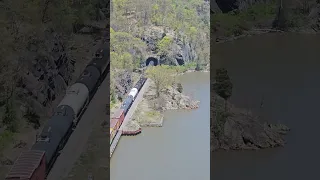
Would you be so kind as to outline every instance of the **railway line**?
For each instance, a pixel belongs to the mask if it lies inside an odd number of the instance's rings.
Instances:
[[[8,180],[17,179],[36,180],[57,180],[65,178],[71,170],[75,162],[79,157],[89,137],[94,122],[105,116],[104,111],[106,100],[109,101],[109,83],[106,77],[109,73],[110,65],[110,58],[108,46],[104,44],[96,51],[95,55],[75,83],[71,85],[67,88],[65,96],[59,104],[54,110],[52,117],[46,123],[42,131],[37,137],[35,142],[29,151],[24,152],[20,155],[7,175],[5,179]],[[111,142],[116,135],[121,125],[125,125],[133,113],[128,115],[125,122],[124,119],[130,109],[134,111],[136,109],[131,107],[135,102],[137,94],[144,94],[140,92],[147,80],[143,74],[137,83],[124,101],[120,109],[120,116],[111,119],[110,124],[110,130]],[[152,62],[149,66],[153,66]]]
[[[65,96],[59,104],[54,110],[52,117],[47,121],[39,135],[37,135],[36,141],[29,151],[24,152],[20,155],[7,175],[5,179],[8,180],[17,179],[36,180],[45,180],[50,171],[48,179],[57,180],[61,178],[72,166],[77,157],[78,153],[80,155],[81,151],[78,151],[79,145],[85,145],[85,144],[91,129],[87,127],[93,124],[93,117],[97,115],[97,107],[93,107],[95,103],[89,103],[93,100],[97,99],[96,94],[98,90],[107,97],[103,98],[97,98],[103,101],[103,105],[100,105],[101,108],[105,107],[105,101],[109,98],[108,87],[109,84],[106,77],[109,73],[110,59],[108,45],[103,43],[100,48],[96,51],[95,55],[75,83],[71,85],[67,88]],[[86,113],[86,117],[82,116]]]
[[[77,160],[81,155],[82,151],[85,149],[91,132],[95,122],[100,122],[101,118],[105,118],[105,104],[107,99],[109,99],[108,91],[109,85],[109,74],[102,83],[83,116],[82,115],[82,119],[73,133],[69,139],[69,140],[56,161],[53,167],[48,175],[47,180],[59,180],[67,177]]]
[[[112,138],[112,136],[110,136],[111,140],[114,140],[111,142],[110,151],[110,156],[111,158],[113,154],[119,141],[120,140],[123,129],[131,119],[135,111],[138,106],[138,104],[142,101],[143,97],[143,96],[145,92],[148,89],[150,82],[149,78],[148,80],[147,78],[144,84],[141,88],[141,89],[135,98],[135,102],[134,100],[131,106],[128,110],[128,111],[118,130],[114,136],[116,137]]]

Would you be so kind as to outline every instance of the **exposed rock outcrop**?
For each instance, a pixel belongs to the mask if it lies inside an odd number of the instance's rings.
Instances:
[[[120,99],[124,99],[125,97],[130,91],[133,85],[132,77],[132,73],[126,70],[118,73],[119,74],[115,77],[116,89],[116,94]]]
[[[221,149],[227,150],[252,149],[250,150],[257,149],[270,148],[284,145],[285,141],[283,137],[290,129],[284,125],[280,124],[276,124],[262,123],[259,119],[259,117],[255,116],[251,113],[245,110],[241,109],[235,107],[229,103],[227,103],[227,113],[225,113],[225,100],[223,99],[215,93],[211,93],[211,96],[213,96],[211,103],[211,146],[211,150],[213,151]]]
[[[141,38],[147,45],[148,48],[147,51],[154,55],[159,59],[161,64],[178,65],[182,65],[191,61],[197,58],[198,56],[192,44],[188,41],[183,40],[180,36],[173,31],[164,27],[154,26],[152,26],[146,30]],[[167,57],[162,57],[156,56],[157,47],[156,46],[159,41],[166,36],[168,36],[173,38],[174,42],[172,46],[172,53],[174,58],[175,56],[175,61],[173,62],[169,61]]]
[[[240,9],[238,10],[243,10],[248,8],[254,4],[257,3],[262,3],[260,2],[267,3],[271,1],[272,0],[211,0],[211,5],[213,5],[212,10],[212,11],[217,12],[220,10],[221,11],[224,13],[227,13],[233,10]],[[216,6],[217,4],[218,8]]]
[[[313,31],[318,32],[320,32],[320,3],[311,8],[310,12],[308,16],[308,17],[310,20],[310,27],[311,27]]]
[[[156,94],[155,87],[154,83],[151,83],[148,91],[146,92],[145,93],[145,97],[153,108],[154,109],[162,111],[166,110],[187,109],[194,109],[199,107],[199,101],[193,100],[189,97],[181,93],[174,87],[167,88],[167,89],[163,91],[160,95],[160,97],[156,98]]]
[[[23,101],[27,101],[29,105],[33,106],[33,107],[41,112],[42,107],[46,107],[52,103],[66,88],[72,80],[72,76],[75,68],[75,61],[68,57],[67,52],[65,45],[62,41],[60,36],[56,33],[46,32],[46,40],[44,40],[35,36],[30,36],[28,46],[28,55],[24,57],[23,66],[24,67],[20,73],[21,79],[17,85],[20,90],[18,95]]]

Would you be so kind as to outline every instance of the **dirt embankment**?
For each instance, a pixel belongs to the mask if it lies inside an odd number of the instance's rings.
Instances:
[[[261,122],[258,116],[256,116],[244,109],[234,107],[231,103],[227,103],[227,113],[225,113],[225,100],[216,94],[217,93],[212,92],[211,109],[211,151],[215,151],[220,149],[227,150],[235,150],[246,149],[252,150],[276,147],[281,146],[285,144],[284,136],[290,129],[286,126],[282,124],[270,124],[266,122]]]

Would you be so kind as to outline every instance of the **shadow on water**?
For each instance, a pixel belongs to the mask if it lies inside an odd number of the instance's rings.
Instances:
[[[320,158],[320,146],[319,141],[320,133],[319,129],[320,125],[319,115],[320,89],[320,36],[312,35],[276,34],[258,36],[218,45],[215,51],[216,58],[214,63],[218,67],[222,66],[227,68],[232,79],[234,87],[232,96],[230,101],[239,107],[245,108],[249,107],[255,112],[260,114],[264,119],[270,122],[280,122],[286,124],[292,129],[286,137],[287,144],[284,148],[279,148],[256,151],[232,152],[216,152],[212,154],[213,166],[212,176],[215,180],[234,179],[262,180],[279,179],[315,179],[312,177],[318,177],[318,166]],[[260,113],[259,108],[263,96],[264,98],[264,106]]]

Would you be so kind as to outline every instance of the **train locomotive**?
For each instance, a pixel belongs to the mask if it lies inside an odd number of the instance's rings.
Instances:
[[[22,153],[15,163],[10,171],[7,175],[6,180],[13,179],[35,179],[44,180],[67,141],[80,119],[99,86],[109,72],[109,66],[110,62],[109,49],[104,47],[97,50],[94,57],[74,84],[67,88],[64,98],[54,110],[52,117],[46,123],[41,133],[37,136],[35,144],[32,146],[31,150]]]

